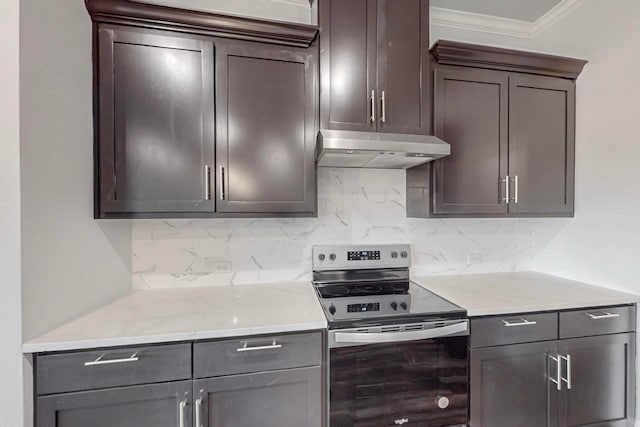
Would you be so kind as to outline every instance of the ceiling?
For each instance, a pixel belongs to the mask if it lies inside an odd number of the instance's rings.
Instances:
[[[563,0],[431,0],[431,6],[436,7],[488,15],[530,22],[535,22]]]

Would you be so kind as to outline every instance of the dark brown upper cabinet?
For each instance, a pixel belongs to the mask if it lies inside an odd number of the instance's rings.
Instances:
[[[190,11],[123,0],[86,0],[87,7],[94,21],[95,147],[95,218],[141,217],[292,216],[313,216],[316,210],[314,148],[318,99],[317,44],[311,45],[317,32],[316,27],[271,22]]]
[[[574,209],[575,80],[586,62],[567,58],[441,41],[431,49],[436,63],[434,70],[434,134],[451,144],[451,155],[407,172],[407,212],[412,217],[433,217],[572,216]]]
[[[317,56],[307,49],[274,47],[258,43],[220,40],[216,42],[217,154],[217,212],[314,212],[316,204],[315,153],[317,86]]]
[[[431,134],[431,99],[428,45],[429,41],[429,0],[321,0],[319,4],[321,85],[321,128],[326,129],[422,134]]]
[[[213,42],[155,30],[133,29],[105,24],[98,29],[99,95],[99,130],[98,157],[100,214],[134,212],[212,212],[216,207],[209,194],[207,170],[214,165],[214,115]]]

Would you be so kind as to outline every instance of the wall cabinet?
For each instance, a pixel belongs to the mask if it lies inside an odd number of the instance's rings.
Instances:
[[[324,425],[323,398],[323,340],[321,332],[302,333],[239,338],[213,341],[40,354],[35,357],[36,409],[36,427],[85,427],[89,425],[100,427],[220,427],[235,426],[294,427],[320,427]]]
[[[635,305],[560,312],[471,319],[470,380],[470,427],[486,427],[500,425],[566,427],[591,426],[632,427],[635,411]]]
[[[324,0],[319,3],[321,84],[321,127],[326,129],[424,134],[431,133],[430,105],[431,101],[428,48],[429,38],[429,0]]]
[[[409,171],[407,177],[408,214],[416,217],[437,216],[469,217],[482,216],[572,216],[574,207],[575,119],[575,80],[585,61],[439,41],[432,50],[436,62],[434,76],[434,134],[451,144],[451,155],[427,165]]]
[[[96,218],[133,217],[314,216],[316,209],[316,186],[314,160],[314,146],[318,123],[317,45],[310,46],[317,31],[312,27],[288,24],[263,23],[259,21],[172,9],[137,2],[88,0],[87,5],[95,22],[95,63],[96,143],[95,214]]]

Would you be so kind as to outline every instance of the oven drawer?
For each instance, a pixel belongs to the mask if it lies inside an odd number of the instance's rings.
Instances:
[[[233,339],[204,342],[195,342],[194,347],[194,377],[198,378],[247,373],[320,365],[322,360],[322,340],[321,331],[308,333],[283,335],[274,335],[252,338]]]
[[[594,309],[570,311],[560,313],[560,339],[588,336],[628,332],[636,331],[636,313],[635,306],[618,306],[616,307],[594,308]]]
[[[473,348],[520,343],[550,340],[558,339],[558,313],[552,313],[526,314],[514,314],[476,319],[471,319],[470,346]]]
[[[179,380],[191,379],[191,343],[178,344],[113,348],[109,349],[46,354],[37,356],[36,361],[37,395],[114,387]]]

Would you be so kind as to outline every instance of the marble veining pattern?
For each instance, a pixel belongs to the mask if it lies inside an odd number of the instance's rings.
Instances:
[[[405,172],[401,170],[382,170],[318,168],[318,218],[254,219],[147,220],[134,223],[132,245],[133,289],[202,286],[291,281],[307,281],[311,279],[311,247],[315,244],[354,243],[412,243],[412,273],[422,275],[499,272],[529,270],[535,253],[567,224],[567,219],[538,220],[534,219],[410,219],[405,214]]]

